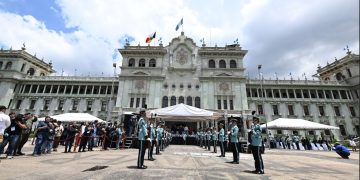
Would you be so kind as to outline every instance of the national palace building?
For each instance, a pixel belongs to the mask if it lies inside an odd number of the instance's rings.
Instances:
[[[70,112],[85,112],[106,120],[124,120],[125,115],[138,111],[139,107],[146,107],[152,109],[170,106],[182,103],[200,108],[225,114],[235,117],[248,118],[252,111],[256,111],[263,121],[270,121],[281,117],[288,118],[299,118],[339,127],[341,130],[300,132],[300,134],[320,137],[333,135],[338,139],[351,135],[359,135],[359,56],[348,51],[344,57],[326,65],[316,67],[318,76],[317,80],[284,80],[278,79],[268,80],[252,79],[246,76],[243,61],[247,52],[238,44],[210,47],[205,44],[197,46],[194,41],[182,32],[180,36],[176,37],[165,47],[161,42],[158,46],[133,46],[128,43],[119,51],[123,58],[121,67],[121,73],[113,77],[71,76],[54,76],[54,70],[51,63],[46,63],[42,60],[28,53],[25,48],[18,50],[0,50],[0,104],[8,106],[10,110],[19,113],[31,112],[40,116],[60,114]],[[293,134],[289,131],[274,131],[273,134]]]

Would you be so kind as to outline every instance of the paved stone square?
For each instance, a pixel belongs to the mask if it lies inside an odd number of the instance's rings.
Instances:
[[[63,147],[59,147],[60,152],[55,152],[51,154],[38,157],[26,156],[14,157],[14,159],[1,159],[0,166],[0,179],[4,180],[11,179],[35,179],[39,180],[52,179],[121,179],[359,179],[359,153],[352,153],[349,160],[339,158],[335,152],[313,151],[266,150],[266,152],[263,156],[265,169],[265,175],[258,175],[250,173],[254,168],[254,162],[251,154],[240,154],[240,164],[233,164],[225,163],[232,160],[232,153],[227,153],[225,158],[215,157],[219,155],[205,150],[197,146],[175,145],[171,145],[160,155],[154,155],[155,161],[148,161],[146,153],[145,165],[149,168],[142,170],[136,168],[137,155],[138,149],[132,149],[102,151],[96,150],[91,152],[75,153],[61,153]],[[94,171],[83,171],[95,166],[108,166],[107,168]],[[30,154],[33,147],[28,144],[24,152]]]

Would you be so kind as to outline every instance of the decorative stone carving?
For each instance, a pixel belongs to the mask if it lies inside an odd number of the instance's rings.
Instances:
[[[182,47],[176,54],[176,60],[179,64],[183,65],[187,63],[188,61],[188,52],[183,49]]]
[[[222,82],[222,84],[221,82],[219,86],[220,90],[227,92],[225,91],[229,91],[230,88],[228,83]]]
[[[138,89],[144,89],[145,84],[143,80],[137,80],[135,83],[135,88]]]

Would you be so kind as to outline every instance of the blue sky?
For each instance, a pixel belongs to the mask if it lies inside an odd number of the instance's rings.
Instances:
[[[58,5],[53,1],[55,0],[1,0],[0,7],[3,11],[5,11],[20,15],[30,15],[34,16],[37,20],[45,22],[47,28],[52,29],[58,31],[69,32],[73,31],[73,29],[65,27],[65,24],[61,14]]]
[[[0,0],[0,23],[5,27],[0,34],[0,46],[7,48],[19,49],[25,41],[28,52],[53,62],[55,70],[61,73],[61,69],[71,76],[77,68],[78,74],[89,75],[112,74],[112,62],[121,63],[121,56],[116,50],[124,44],[126,38],[134,45],[140,44],[145,45],[144,40],[147,35],[156,31],[158,38],[162,36],[163,44],[167,45],[173,38],[179,35],[174,29],[179,20],[184,17],[184,32],[200,46],[200,39],[204,38],[208,46],[231,44],[237,37],[241,46],[249,51],[244,60],[245,67],[250,76],[255,77],[257,64],[262,64],[265,77],[271,78],[276,72],[281,77],[288,78],[289,72],[298,77],[305,73],[309,76],[315,73],[318,64],[323,65],[345,55],[343,49],[347,44],[354,53],[359,53],[359,0],[310,0],[294,1],[272,0],[204,0],[193,1],[189,0],[158,0],[154,1],[144,0],[10,0]],[[100,61],[101,65],[93,66]]]

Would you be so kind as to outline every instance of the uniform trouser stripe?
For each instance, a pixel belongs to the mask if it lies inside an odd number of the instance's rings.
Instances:
[[[214,152],[217,152],[217,140],[214,140],[213,142],[214,148]]]
[[[224,142],[222,141],[220,141],[221,155],[224,156],[225,155],[224,150]]]
[[[149,160],[151,156],[150,151],[151,147],[149,148],[148,149],[148,158]]]
[[[264,167],[262,158],[260,150],[260,149],[259,145],[257,148],[257,152],[259,163],[260,170],[263,171],[264,169]]]
[[[235,154],[236,152],[235,157],[234,161],[239,162],[239,154],[238,150],[237,143],[234,143],[235,149]]]
[[[139,144],[139,148],[138,159],[137,166],[140,167],[141,167],[141,157],[143,145],[141,144],[143,143],[140,139]]]

